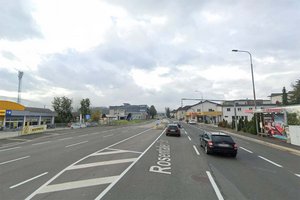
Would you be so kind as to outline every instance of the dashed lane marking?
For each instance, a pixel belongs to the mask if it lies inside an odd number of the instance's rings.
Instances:
[[[282,165],[280,165],[264,157],[261,156],[257,156],[264,160],[278,167],[282,168]]]
[[[0,152],[2,152],[16,149],[20,148],[22,147],[12,147],[14,148],[1,149]]]
[[[87,187],[92,186],[107,184],[111,183],[119,177],[117,176],[110,176],[112,177],[108,177],[91,179],[76,181],[64,183],[50,185],[46,186],[41,190],[39,191],[40,195],[42,193],[46,193],[60,191],[72,189]]]
[[[245,151],[247,151],[247,152],[252,154],[253,152],[243,147],[238,147],[241,149]]]
[[[24,157],[23,157],[11,160],[3,162],[0,163],[0,165],[2,165],[13,162],[24,159],[28,158],[31,156],[26,156]]]
[[[85,164],[75,165],[68,168],[66,169],[69,170],[79,169],[86,168],[100,166],[116,164],[122,163],[133,162],[137,159],[135,158],[129,158],[127,159],[112,160],[108,161],[98,162]]]
[[[72,139],[74,137],[66,137],[68,138],[57,139],[61,141],[66,140]]]
[[[191,139],[188,135],[188,138],[191,142]]]
[[[114,135],[115,134],[111,134],[103,136],[104,137],[109,137]]]
[[[299,177],[300,177],[300,174],[294,174]]]
[[[84,141],[77,143],[65,146],[66,148],[75,146],[85,143],[89,142],[87,141]]]
[[[209,179],[216,194],[219,200],[224,200],[224,199],[219,189],[212,176],[210,172],[208,171],[206,171],[207,174]]]
[[[46,142],[35,143],[31,145],[40,145],[52,142],[50,141],[44,141]]]
[[[196,146],[194,144],[193,147],[197,155],[201,155],[200,154]]]

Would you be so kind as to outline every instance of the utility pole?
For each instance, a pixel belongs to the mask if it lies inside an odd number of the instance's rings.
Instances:
[[[24,72],[20,71],[18,71],[18,97],[17,102],[20,103],[21,103],[21,92],[22,78],[24,74]]]

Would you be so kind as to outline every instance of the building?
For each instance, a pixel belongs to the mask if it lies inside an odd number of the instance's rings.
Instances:
[[[235,115],[237,116],[237,120],[241,119],[250,121],[252,119],[253,115],[253,111],[255,110],[254,102],[255,101],[246,99],[247,100],[240,100],[224,101],[222,107],[222,120],[226,120],[229,124],[230,123],[235,120]],[[257,109],[261,109],[272,108],[276,106],[277,105],[273,103],[272,104],[270,100],[258,100],[256,101],[257,105]],[[236,110],[236,115],[235,113]]]
[[[1,129],[20,129],[26,125],[47,125],[54,124],[54,120],[56,115],[57,114],[49,109],[40,108],[28,107],[26,107],[17,103],[9,101],[0,100],[0,125]]]
[[[282,104],[283,100],[283,93],[271,93],[271,95],[267,97],[270,97],[270,100],[272,104],[278,104],[276,105],[281,104]],[[292,93],[290,90],[287,94],[287,99],[289,103],[290,101],[290,99],[292,95]]]
[[[131,105],[127,103],[124,103],[124,105],[118,106],[109,106],[109,117],[113,117],[118,120],[124,120],[141,119],[148,119],[149,117],[149,106],[147,105]]]
[[[178,120],[186,120],[186,114],[187,110],[192,106],[185,106],[183,107],[179,107],[176,111],[175,118]]]
[[[206,100],[205,101],[197,103],[197,104],[190,106],[187,110],[186,115],[186,120],[194,119],[195,120],[198,122],[208,123],[212,123],[215,124],[221,121],[222,119],[222,106],[221,104]]]

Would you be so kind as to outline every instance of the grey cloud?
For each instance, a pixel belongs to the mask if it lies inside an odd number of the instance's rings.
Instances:
[[[12,52],[6,51],[2,51],[1,53],[3,57],[8,59],[11,60],[19,60]]]
[[[30,38],[41,37],[41,34],[37,25],[32,17],[30,13],[32,9],[30,6],[30,1],[26,0],[1,0],[0,5],[0,38],[4,39],[13,40],[13,41],[18,40],[22,40]]]

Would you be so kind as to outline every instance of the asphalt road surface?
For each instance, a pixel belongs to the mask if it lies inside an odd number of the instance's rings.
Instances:
[[[0,152],[0,199],[8,200],[13,199],[76,199],[80,200],[101,199],[216,199],[235,199],[239,200],[248,199],[299,199],[300,193],[300,157],[296,155],[247,140],[233,137],[240,147],[236,158],[218,155],[206,155],[199,145],[199,134],[210,128],[193,125],[183,124],[182,137],[166,137],[163,130],[156,130],[153,123],[123,127],[100,127],[61,131],[47,134],[43,136],[23,138],[20,142],[7,145],[1,143]]]

